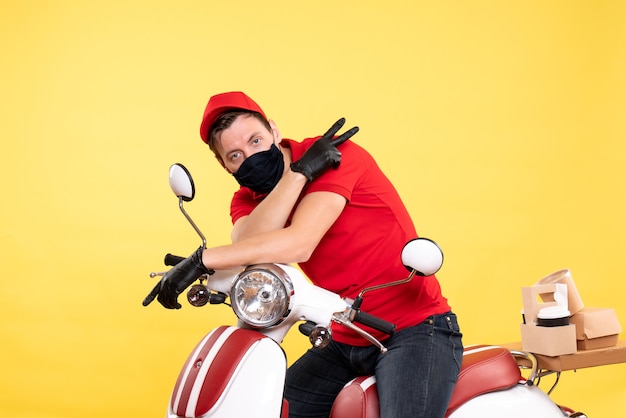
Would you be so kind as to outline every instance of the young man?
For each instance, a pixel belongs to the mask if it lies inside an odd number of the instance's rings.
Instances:
[[[297,263],[314,283],[346,297],[354,298],[364,288],[401,279],[408,274],[399,257],[404,244],[417,236],[411,219],[395,189],[379,168],[370,154],[349,139],[359,128],[354,128],[335,138],[343,123],[341,118],[323,137],[309,138],[299,142],[283,139],[275,123],[267,119],[262,109],[243,92],[228,92],[211,97],[205,110],[200,130],[201,137],[227,172],[233,175],[240,185],[231,202],[232,244],[208,249],[201,248],[166,274],[144,301],[145,306],[156,297],[165,308],[180,308],[176,297],[202,274],[211,269],[221,269],[264,262]],[[460,369],[463,349],[459,327],[435,276],[416,277],[408,284],[369,292],[362,306],[364,311],[397,325],[397,331],[391,338],[372,330],[375,336],[383,340],[389,351],[382,356],[378,349],[346,328],[338,326],[333,329],[333,343],[324,349],[312,348],[289,368],[285,391],[291,417],[327,417],[337,394],[348,381],[359,375],[376,374],[382,418],[443,417]]]

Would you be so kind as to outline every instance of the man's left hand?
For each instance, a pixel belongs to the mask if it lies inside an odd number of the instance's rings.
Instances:
[[[345,123],[345,118],[341,118],[319,139],[306,151],[298,161],[291,163],[291,170],[302,174],[310,181],[314,180],[331,167],[336,169],[340,165],[341,157],[341,152],[336,148],[342,144],[358,132],[359,128],[354,127],[334,139],[334,136],[337,132]]]

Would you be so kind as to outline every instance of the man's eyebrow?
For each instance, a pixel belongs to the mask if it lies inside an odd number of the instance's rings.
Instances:
[[[261,133],[259,132],[255,132],[251,134],[250,134],[249,138],[246,140],[246,144],[251,142],[256,138],[261,137]],[[227,150],[222,147],[224,151],[224,152],[225,157],[226,156],[230,156],[229,155],[235,152],[241,151],[240,148],[234,148],[230,150]]]
[[[262,137],[262,132],[260,131],[256,131],[251,134],[247,142],[249,142],[258,137]]]

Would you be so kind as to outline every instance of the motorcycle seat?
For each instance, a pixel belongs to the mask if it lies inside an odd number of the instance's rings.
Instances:
[[[519,383],[522,378],[519,367],[515,359],[506,348],[486,345],[478,345],[465,347],[461,370],[447,410],[447,416],[464,403],[477,396],[490,392],[507,389]]]
[[[446,417],[464,403],[477,396],[494,391],[507,389],[519,383],[522,378],[517,362],[507,349],[496,346],[479,345],[465,347],[461,370],[447,410]],[[379,418],[379,405],[374,376],[361,376],[347,383],[336,398],[331,411],[330,418]]]

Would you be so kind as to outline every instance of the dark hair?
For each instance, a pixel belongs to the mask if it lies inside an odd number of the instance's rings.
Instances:
[[[212,125],[208,133],[208,143],[209,147],[219,161],[223,161],[216,148],[215,143],[221,133],[232,125],[236,118],[242,115],[248,115],[256,118],[271,132],[271,127],[268,120],[261,114],[257,112],[244,110],[236,110],[228,111],[219,116]]]

